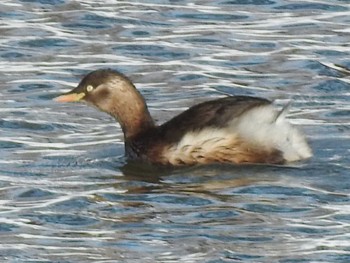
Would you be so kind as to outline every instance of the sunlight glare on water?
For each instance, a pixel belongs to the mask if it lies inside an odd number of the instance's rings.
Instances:
[[[350,195],[349,164],[350,114],[349,3],[345,1],[305,0],[244,0],[187,1],[5,0],[0,2],[0,73],[0,147],[0,262],[284,262],[350,262]],[[249,95],[265,97],[275,101],[279,107],[293,99],[289,119],[304,130],[314,151],[314,157],[306,162],[282,166],[247,165],[249,166],[215,165],[170,170],[127,162],[124,157],[123,136],[119,125],[109,116],[83,104],[58,104],[51,99],[75,86],[83,75],[97,68],[115,68],[129,76],[145,97],[153,117],[160,124],[197,102],[229,95]]]

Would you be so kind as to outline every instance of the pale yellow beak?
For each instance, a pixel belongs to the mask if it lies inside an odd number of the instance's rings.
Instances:
[[[53,99],[54,101],[61,102],[75,102],[79,101],[83,99],[85,95],[85,93],[81,92],[83,93],[70,93],[59,96]]]

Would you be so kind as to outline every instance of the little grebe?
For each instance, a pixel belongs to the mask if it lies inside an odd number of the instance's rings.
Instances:
[[[76,88],[69,92],[56,98],[57,102],[66,102],[85,101],[114,117],[120,124],[124,134],[125,144],[125,153],[128,158],[144,160],[155,164],[174,165],[182,165],[205,164],[218,162],[227,163],[263,163],[280,164],[310,158],[312,154],[304,136],[285,119],[286,108],[279,112],[274,109],[270,101],[262,98],[246,96],[233,96],[209,101],[195,105],[169,121],[159,126],[155,124],[148,110],[145,100],[129,79],[121,73],[108,69],[94,71],[85,76]]]

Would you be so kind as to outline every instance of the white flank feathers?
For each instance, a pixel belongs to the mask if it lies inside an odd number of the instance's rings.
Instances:
[[[285,107],[281,112],[277,112],[272,105],[268,105],[264,106],[259,106],[248,111],[239,118],[232,120],[230,126],[232,130],[239,133],[240,137],[257,145],[261,145],[263,147],[279,149],[283,154],[284,159],[288,162],[297,161],[303,159],[310,158],[312,154],[310,147],[309,147],[304,135],[295,127],[291,125],[285,117],[287,113],[289,106]]]

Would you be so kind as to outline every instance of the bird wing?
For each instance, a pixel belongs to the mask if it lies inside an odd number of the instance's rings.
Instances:
[[[169,142],[178,142],[187,132],[198,131],[204,128],[223,128],[227,126],[229,122],[251,109],[259,106],[271,104],[271,101],[261,98],[246,96],[233,96],[209,101],[198,104],[181,113],[159,127],[160,137]]]

